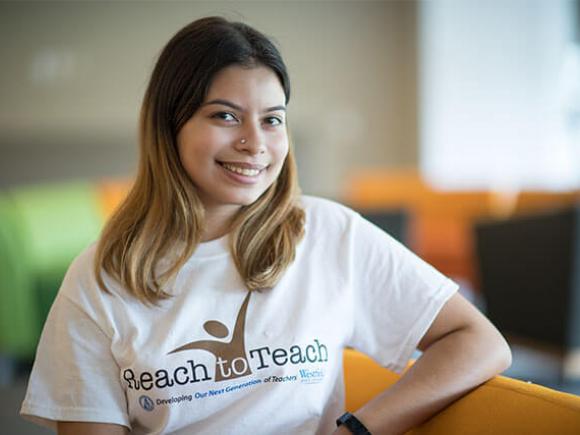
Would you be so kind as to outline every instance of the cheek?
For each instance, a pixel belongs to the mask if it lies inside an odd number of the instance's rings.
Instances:
[[[287,141],[276,148],[275,153],[276,166],[275,167],[274,177],[277,178],[281,175],[280,174],[288,156],[289,151],[289,147]]]
[[[276,146],[274,148],[273,152],[277,160],[282,164],[288,154],[289,150],[289,142],[288,137],[285,132],[276,142]]]
[[[228,136],[220,132],[210,129],[206,129],[198,132],[194,135],[185,138],[179,144],[179,152],[182,162],[206,162],[215,158],[215,156],[223,147],[227,145],[229,139]]]

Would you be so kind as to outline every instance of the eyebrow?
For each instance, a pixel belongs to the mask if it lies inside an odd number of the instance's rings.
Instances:
[[[202,106],[213,105],[213,104],[218,105],[222,105],[230,107],[238,111],[243,112],[244,110],[242,107],[230,101],[222,99],[216,99],[203,103]],[[283,104],[278,106],[273,106],[265,109],[264,112],[281,111],[286,111],[286,108]]]

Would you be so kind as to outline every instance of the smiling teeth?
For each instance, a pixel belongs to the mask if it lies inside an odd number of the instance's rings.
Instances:
[[[228,170],[235,173],[246,176],[256,176],[262,171],[255,169],[250,169],[242,168],[232,165],[226,163],[222,163],[222,166]]]

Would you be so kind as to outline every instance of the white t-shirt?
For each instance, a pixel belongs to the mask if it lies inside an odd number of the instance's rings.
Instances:
[[[368,354],[385,367],[400,373],[444,303],[458,290],[455,284],[381,230],[341,204],[313,197],[302,197],[306,215],[305,236],[297,248],[296,258],[274,289],[249,293],[245,288],[228,251],[228,236],[200,245],[176,277],[171,292],[174,296],[154,307],[141,304],[112,280],[106,279],[111,295],[98,290],[92,272],[95,245],[90,247],[75,260],[68,271],[45,324],[21,413],[50,425],[59,420],[114,423],[131,427],[132,433],[215,434],[329,434],[335,429],[335,419],[342,414],[344,405],[342,350],[347,345]]]

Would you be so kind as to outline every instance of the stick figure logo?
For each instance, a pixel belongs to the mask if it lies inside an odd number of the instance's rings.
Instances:
[[[195,349],[208,351],[216,357],[215,378],[215,382],[237,378],[249,375],[252,373],[247,359],[244,338],[245,328],[245,320],[251,292],[248,292],[238,313],[232,336],[230,341],[207,340],[193,341],[177,348],[168,353],[169,354]],[[203,326],[206,332],[216,338],[224,338],[228,336],[229,332],[227,326],[216,320],[208,320]]]
[[[154,404],[153,400],[149,397],[145,395],[143,395],[139,397],[139,402],[142,408],[147,411],[151,412],[154,408]]]

